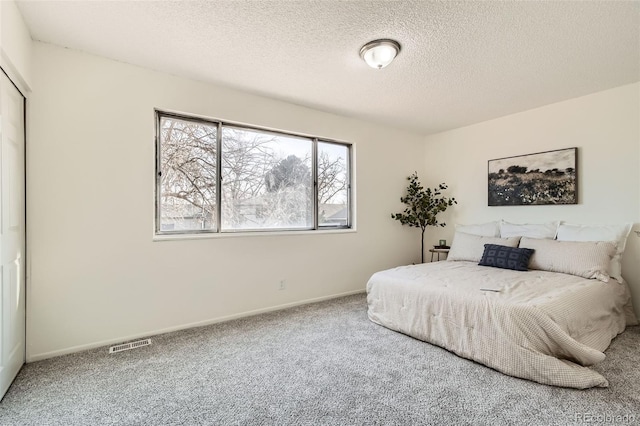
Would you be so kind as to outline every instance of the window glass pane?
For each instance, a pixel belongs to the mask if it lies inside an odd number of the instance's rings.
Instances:
[[[317,150],[318,204],[318,223],[320,227],[341,226],[347,226],[349,222],[348,189],[348,174],[349,150],[347,146],[339,144],[331,143],[319,142]]]
[[[167,231],[216,230],[216,189],[216,139],[217,127],[213,124],[160,116],[160,167],[159,222],[159,231]]]
[[[267,132],[224,126],[222,132],[222,230],[301,229],[313,229],[313,207],[312,162],[312,140]]]
[[[303,136],[295,136],[268,130],[263,130],[232,124],[223,124],[198,118],[158,112],[158,149],[157,233],[217,232],[314,229],[314,215],[318,218],[318,226],[322,228],[350,227],[350,145],[318,140]],[[314,186],[313,176],[317,177],[317,187]],[[219,156],[222,164],[216,164]],[[216,204],[218,196],[222,203]],[[317,189],[317,200],[313,195]]]

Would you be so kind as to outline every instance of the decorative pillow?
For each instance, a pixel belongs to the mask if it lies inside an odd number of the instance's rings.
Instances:
[[[520,242],[520,247],[534,249],[535,253],[531,256],[529,268],[557,272],[579,276],[586,278],[594,278],[604,282],[609,282],[609,276],[607,270],[611,259],[615,253],[615,245],[611,242],[579,242],[561,241],[546,239],[536,239],[523,237]]]
[[[520,271],[528,271],[528,267],[529,261],[534,251],[533,249],[510,247],[493,244],[485,244],[484,252],[478,265],[495,267],[505,269],[510,269]]]
[[[515,224],[503,221],[500,224],[500,235],[502,238],[518,236],[522,237],[555,239],[556,238],[559,222],[557,221],[541,224]]]
[[[495,221],[481,224],[476,224],[466,225],[456,224],[455,231],[473,235],[485,236],[490,237],[499,237],[500,233],[499,222]]]
[[[508,238],[504,239],[496,237],[479,236],[460,232],[455,232],[449,253],[447,257],[447,261],[470,261],[478,263],[482,257],[485,244],[494,244],[512,247],[518,247],[519,237]]]
[[[614,242],[616,246],[616,251],[612,259],[608,268],[608,274],[619,282],[623,282],[621,274],[622,268],[621,264],[622,260],[622,256],[626,245],[626,241],[631,229],[632,224],[629,223],[620,225],[579,225],[562,223],[559,227],[557,238],[560,241],[607,241]]]

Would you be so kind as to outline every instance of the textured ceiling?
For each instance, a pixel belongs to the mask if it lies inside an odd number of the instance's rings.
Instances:
[[[640,81],[640,1],[501,2],[359,1],[40,1],[17,0],[17,4],[34,39],[189,78],[216,83],[318,109],[377,122],[427,134],[475,123],[633,82]],[[402,51],[394,63],[381,70],[370,69],[357,55],[362,44],[376,38],[393,38],[402,44]]]

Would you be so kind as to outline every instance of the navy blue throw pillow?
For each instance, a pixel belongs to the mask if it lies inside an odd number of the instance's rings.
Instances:
[[[485,244],[483,254],[479,264],[480,265],[520,271],[527,271],[528,267],[529,261],[534,252],[533,249],[509,247],[495,244]]]

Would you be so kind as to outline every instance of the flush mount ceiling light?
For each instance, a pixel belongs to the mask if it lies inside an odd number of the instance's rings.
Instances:
[[[389,65],[401,50],[399,42],[389,39],[380,39],[369,42],[360,49],[360,56],[371,68],[381,69]]]

